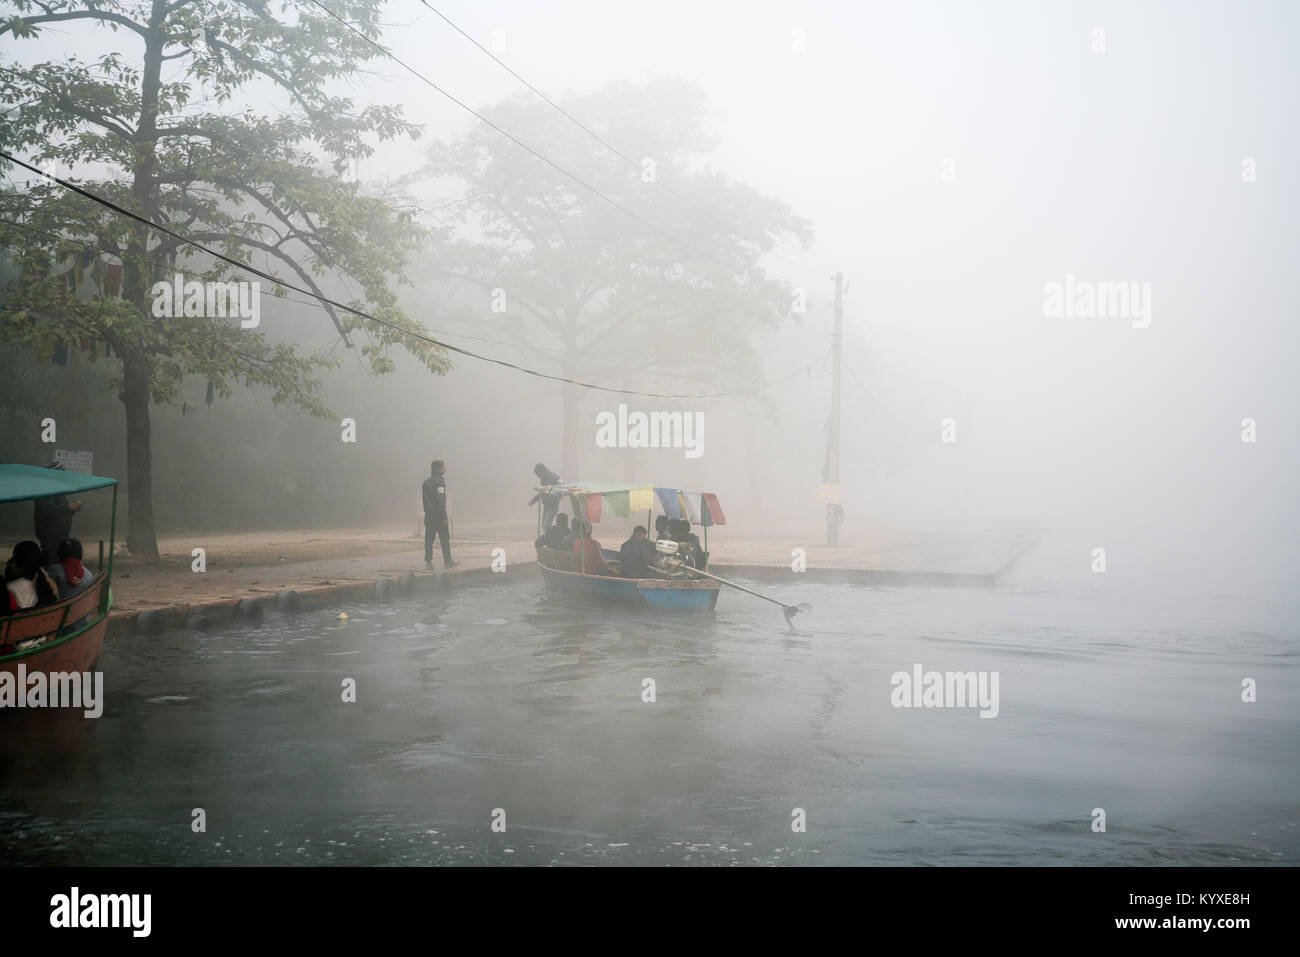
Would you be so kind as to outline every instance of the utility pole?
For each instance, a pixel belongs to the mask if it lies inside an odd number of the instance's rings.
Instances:
[[[828,448],[823,477],[823,496],[826,500],[827,514],[827,545],[836,545],[841,513],[839,502],[840,429],[843,299],[843,273],[836,273],[833,278],[835,283],[831,413],[828,434]]]

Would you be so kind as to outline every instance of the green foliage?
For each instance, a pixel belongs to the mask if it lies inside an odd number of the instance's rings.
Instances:
[[[375,51],[331,18],[302,9],[279,20],[267,4],[226,1],[161,4],[120,2],[18,2],[0,30],[0,36],[34,37],[45,23],[82,21],[137,34],[123,45],[143,58],[116,51],[88,64],[71,55],[64,62],[5,67],[0,73],[0,103],[11,111],[0,135],[5,150],[62,171],[106,167],[123,171],[103,178],[70,177],[79,186],[249,264],[324,294],[344,285],[359,290],[349,303],[413,331],[422,328],[398,308],[393,286],[408,280],[401,269],[411,250],[431,240],[402,196],[368,195],[340,174],[352,157],[371,155],[376,142],[420,133],[394,107],[357,105],[328,91],[330,82],[352,76]],[[47,338],[109,340],[117,355],[148,362],[153,402],[175,402],[183,375],[203,375],[225,397],[238,385],[269,388],[272,398],[323,416],[315,374],[337,360],[308,355],[232,322],[194,317],[154,317],[148,308],[148,288],[181,270],[187,278],[218,281],[255,278],[42,178],[0,202],[0,244],[19,252],[20,281],[9,289],[0,318],[0,337],[38,346]],[[330,311],[338,329],[363,337],[362,354],[373,373],[389,372],[388,348],[400,343],[437,374],[450,367],[443,351],[386,327]],[[294,108],[284,115],[213,111],[243,92],[254,98],[273,88],[286,94]],[[375,32],[380,3],[356,2],[334,5],[363,30]],[[126,264],[123,301],[104,296],[104,267],[112,259]],[[77,289],[88,276],[98,293],[83,301],[70,295],[61,274],[71,261]]]
[[[504,329],[526,343],[551,339],[574,357],[615,353],[637,357],[634,362],[612,362],[603,374],[630,377],[663,367],[700,385],[732,390],[752,385],[760,369],[748,344],[757,332],[789,319],[793,288],[765,274],[759,258],[785,238],[809,246],[811,227],[784,203],[695,163],[710,146],[703,94],[689,82],[661,78],[644,84],[614,83],[592,94],[565,98],[559,104],[623,153],[636,167],[617,157],[532,94],[507,99],[483,112],[494,122],[672,237],[653,231],[485,126],[477,126],[456,142],[433,144],[424,175],[463,186],[463,199],[445,214],[466,236],[439,253],[436,265],[444,274],[487,290],[504,287],[511,302]],[[653,176],[682,199],[643,179],[644,161],[653,161]]]

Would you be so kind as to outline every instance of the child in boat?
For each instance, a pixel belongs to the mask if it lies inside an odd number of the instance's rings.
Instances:
[[[5,577],[9,611],[14,611],[43,606],[59,600],[59,592],[55,583],[40,565],[41,547],[34,541],[23,541],[16,545],[5,570]]]
[[[47,566],[46,570],[57,586],[60,597],[65,599],[80,593],[90,586],[95,580],[94,573],[83,566],[83,545],[77,538],[67,538],[57,545],[57,562]]]
[[[12,612],[27,609],[35,606],[37,599],[33,581],[22,577],[20,569],[13,559],[9,559],[4,569],[4,578],[6,586],[6,598],[5,611]]]
[[[72,597],[86,590],[95,581],[95,574],[83,566],[83,545],[78,539],[68,538],[59,543],[56,550],[58,561],[46,567],[45,571],[56,584],[60,598],[65,599]],[[94,616],[89,614],[72,623],[72,627],[78,627],[88,622]]]

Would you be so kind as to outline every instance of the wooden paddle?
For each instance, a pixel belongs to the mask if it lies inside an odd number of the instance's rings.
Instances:
[[[697,569],[687,565],[679,559],[674,559],[680,563],[685,570],[694,574],[709,578],[764,600],[780,605],[788,622],[793,619],[794,615],[801,612],[807,614],[812,612],[812,606],[806,603],[800,603],[796,605],[790,605],[703,570]],[[655,543],[656,550],[665,555],[675,557],[677,543],[664,540]],[[668,548],[662,546],[672,546]]]

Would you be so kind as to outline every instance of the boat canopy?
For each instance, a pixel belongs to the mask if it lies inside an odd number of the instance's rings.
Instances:
[[[646,483],[579,482],[537,487],[544,492],[560,492],[573,497],[575,515],[584,510],[588,522],[599,523],[606,511],[624,519],[639,512],[650,511],[656,506],[671,519],[687,519],[693,524],[706,526],[727,524],[716,494],[707,492],[692,492],[673,488],[659,487]]]
[[[82,492],[117,484],[117,479],[61,470],[18,464],[0,464],[0,502],[14,502]]]

